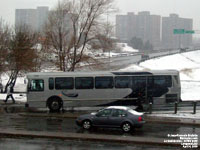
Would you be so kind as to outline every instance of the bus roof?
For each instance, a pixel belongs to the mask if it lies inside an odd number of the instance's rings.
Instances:
[[[66,76],[97,76],[101,76],[118,75],[177,75],[180,73],[176,70],[152,70],[148,71],[106,71],[90,72],[33,72],[27,73],[27,77],[29,78],[33,77],[37,77],[46,76],[50,77],[61,76],[59,77]]]

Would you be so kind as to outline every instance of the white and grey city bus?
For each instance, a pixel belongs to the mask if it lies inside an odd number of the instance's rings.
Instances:
[[[180,86],[179,72],[175,70],[163,70],[161,71],[149,71],[121,72],[115,71],[107,72],[59,72],[55,73],[51,72],[42,72],[38,73],[36,72],[27,74],[28,83],[27,90],[27,102],[26,106],[33,107],[47,107],[53,111],[57,111],[64,107],[71,106],[95,106],[118,105],[137,105],[148,104],[149,102],[156,103],[165,103],[172,102],[180,100],[181,87]]]

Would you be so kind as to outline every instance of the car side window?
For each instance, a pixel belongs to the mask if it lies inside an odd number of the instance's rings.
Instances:
[[[99,112],[98,112],[97,116],[100,117],[106,117],[111,115],[112,109],[105,109],[103,110]]]
[[[112,116],[115,117],[123,117],[127,116],[127,113],[123,110],[117,109],[113,109],[113,111]]]

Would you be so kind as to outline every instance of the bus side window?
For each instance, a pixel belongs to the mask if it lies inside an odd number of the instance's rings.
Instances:
[[[76,89],[93,89],[94,87],[94,81],[93,77],[76,77],[75,81],[75,85]]]
[[[64,89],[73,89],[74,87],[74,79],[71,77],[57,77],[59,78],[55,78],[55,89],[59,90]]]
[[[95,80],[95,88],[98,89],[109,89],[113,88],[113,77],[96,77]]]
[[[131,87],[131,83],[130,80],[131,82],[131,77],[127,76],[116,76],[115,79],[115,88],[130,88]]]
[[[157,87],[163,87],[161,88],[167,87],[171,87],[172,85],[172,81],[171,76],[154,76],[154,85]]]
[[[32,81],[31,79],[30,90],[31,91],[44,91],[44,80],[40,79],[33,79]]]
[[[49,89],[52,90],[54,89],[54,78],[49,78]]]

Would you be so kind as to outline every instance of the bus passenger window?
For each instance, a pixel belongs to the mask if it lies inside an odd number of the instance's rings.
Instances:
[[[35,79],[31,81],[29,91],[44,91],[44,80],[39,79]]]
[[[94,88],[94,84],[93,77],[76,77],[75,81],[75,85],[76,89],[93,89]]]
[[[171,87],[172,85],[172,80],[171,76],[154,76],[154,86],[157,87]]]
[[[95,88],[98,89],[108,89],[113,88],[113,77],[96,77],[95,80]]]
[[[118,88],[130,88],[131,86],[131,77],[127,76],[119,76],[115,77],[115,87]]]
[[[49,89],[52,90],[54,89],[54,78],[49,78]]]
[[[58,89],[73,89],[74,87],[74,79],[71,77],[62,77],[58,78],[55,78],[55,88]]]

